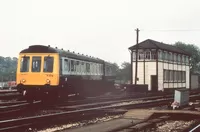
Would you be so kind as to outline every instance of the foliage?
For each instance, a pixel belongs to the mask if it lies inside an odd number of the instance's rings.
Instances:
[[[200,51],[199,47],[195,46],[197,45],[191,44],[186,44],[182,42],[176,42],[175,45],[176,46],[185,51],[191,54],[191,62],[190,60],[191,64],[191,72],[195,72],[200,71],[200,64],[199,66],[200,62]]]
[[[0,81],[6,81],[15,80],[16,76],[16,69],[17,63],[17,59],[16,57],[10,58],[12,57],[4,57],[0,56]]]
[[[123,62],[121,65],[121,68],[118,69],[117,74],[116,80],[119,80],[123,82],[123,83],[126,82],[124,83],[130,82],[131,78],[131,64],[127,62]]]

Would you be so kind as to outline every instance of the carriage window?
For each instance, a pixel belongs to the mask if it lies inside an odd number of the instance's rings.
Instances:
[[[90,64],[88,63],[86,63],[86,72],[90,72]]]
[[[28,72],[29,70],[30,57],[22,57],[21,60],[20,72]]]
[[[71,60],[71,70],[72,72],[75,71],[75,67],[74,60]]]
[[[100,65],[100,73],[102,76],[103,72],[103,67],[104,66]]]
[[[46,72],[53,72],[53,64],[54,58],[52,57],[44,57],[44,67],[43,71]]]
[[[93,63],[93,73],[95,76],[96,72],[96,65],[97,64]]]
[[[70,64],[68,60],[69,59],[64,59],[64,71],[69,71],[70,69]]]
[[[95,74],[98,74],[98,64],[95,63]]]
[[[99,72],[99,64],[96,64],[96,73],[98,76]]]
[[[63,64],[61,57],[60,60],[60,68],[59,71],[61,75],[63,70],[62,64]],[[44,63],[44,65],[45,65],[45,64]]]
[[[77,72],[81,72],[80,71],[79,61],[76,61],[76,66]]]
[[[93,63],[90,63],[90,70],[91,74],[94,74],[94,67]]]
[[[85,67],[85,62],[81,62],[82,66],[81,64],[81,72],[84,73],[86,72]]]
[[[40,72],[41,68],[41,57],[32,57],[32,72]]]

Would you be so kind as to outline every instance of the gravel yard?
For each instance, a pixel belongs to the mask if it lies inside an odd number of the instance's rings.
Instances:
[[[160,106],[149,108],[147,109],[151,110],[167,110],[168,108],[168,106],[166,105],[162,105],[164,106]]]
[[[87,120],[78,122],[72,123],[61,125],[52,126],[52,127],[41,130],[37,130],[37,132],[51,132],[58,131],[71,128],[84,126],[86,125],[93,124],[97,123],[104,122],[118,118],[119,118],[123,115],[114,115],[112,116],[98,117],[91,120]]]
[[[179,132],[179,131],[184,129],[188,127],[195,122],[193,121],[167,121],[159,123],[156,125],[156,128],[154,128],[148,132]]]
[[[109,106],[116,106],[125,105],[132,104],[143,103],[145,101],[141,100],[136,101],[124,102],[112,104]]]

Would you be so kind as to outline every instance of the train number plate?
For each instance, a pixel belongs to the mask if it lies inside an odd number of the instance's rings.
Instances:
[[[53,75],[51,74],[47,74],[47,77],[53,77]]]

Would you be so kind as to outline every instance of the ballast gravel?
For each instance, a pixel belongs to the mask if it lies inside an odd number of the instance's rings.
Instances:
[[[184,129],[188,127],[196,121],[191,120],[193,121],[167,121],[159,123],[156,125],[156,128],[154,128],[148,132],[179,132],[179,131]]]
[[[37,130],[37,132],[49,132],[60,131],[66,129],[74,128],[75,127],[79,127],[87,125],[92,124],[103,122],[104,122],[115,119],[119,118],[123,115],[115,115],[111,116],[107,116],[103,117],[95,118],[91,120],[87,120],[73,123],[66,124],[64,125],[54,126],[50,128],[48,128],[41,130]]]

